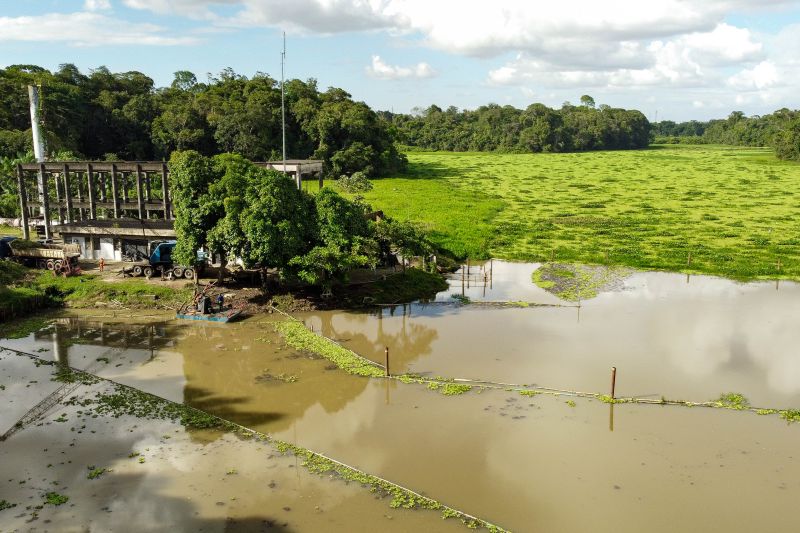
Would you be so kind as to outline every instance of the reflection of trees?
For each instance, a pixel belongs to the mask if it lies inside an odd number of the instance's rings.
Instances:
[[[431,353],[431,345],[438,337],[438,331],[423,324],[411,320],[413,305],[407,304],[382,309],[375,312],[363,313],[345,313],[324,312],[310,315],[320,321],[322,334],[326,337],[346,342],[347,346],[360,354],[379,362],[383,361],[384,347],[390,347],[391,365],[399,371],[398,363],[404,366],[420,357]],[[344,327],[336,328],[333,320],[344,321]],[[401,322],[395,332],[386,331],[394,328],[397,321]],[[390,321],[393,327],[388,329],[385,321]]]
[[[184,403],[243,425],[267,432],[278,432],[288,428],[310,408],[317,404],[330,413],[339,411],[366,388],[368,379],[348,375],[334,369],[326,371],[327,361],[311,361],[309,356],[284,347],[280,337],[268,326],[241,324],[234,327],[200,325],[184,329],[174,349],[182,354],[186,384],[184,390]],[[297,376],[298,380],[292,383],[257,379],[267,371],[274,376],[281,374]]]

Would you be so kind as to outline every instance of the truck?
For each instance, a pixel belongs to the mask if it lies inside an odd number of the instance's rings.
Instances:
[[[81,250],[78,244],[69,244],[63,245],[35,242],[13,237],[1,237],[0,242],[0,259],[6,259],[34,268],[39,268],[67,274],[79,272],[78,264]]]
[[[134,276],[140,276],[151,277],[155,273],[162,274],[167,277],[171,274],[173,278],[179,279],[181,278],[192,279],[196,272],[201,271],[203,266],[202,257],[198,256],[198,261],[193,265],[188,266],[174,265],[172,258],[172,253],[177,241],[172,240],[168,241],[156,241],[149,244],[150,252],[147,258],[135,262],[130,266],[123,269],[125,273]]]

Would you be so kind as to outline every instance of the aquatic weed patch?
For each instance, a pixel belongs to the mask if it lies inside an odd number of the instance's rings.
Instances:
[[[35,316],[11,321],[6,323],[0,324],[0,339],[17,339],[24,338],[33,333],[40,331],[52,323],[53,319],[46,317],[37,317]]]
[[[341,369],[351,374],[369,377],[382,377],[385,371],[375,364],[361,357],[347,349],[322,336],[317,335],[309,330],[301,323],[292,319],[276,323],[274,326],[277,332],[283,336],[287,344],[293,348],[301,351],[310,352],[320,355],[334,363]]]
[[[56,492],[47,492],[45,495],[45,504],[49,504],[55,506],[59,506],[64,504],[68,502],[70,497],[63,495]]]
[[[577,301],[586,300],[596,297],[599,292],[618,289],[622,284],[623,279],[633,272],[629,268],[556,263],[546,263],[532,273],[532,281],[541,288],[567,301]]]

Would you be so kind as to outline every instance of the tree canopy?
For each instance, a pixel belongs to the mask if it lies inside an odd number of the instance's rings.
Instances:
[[[677,123],[670,121],[662,121],[654,124],[653,130],[656,142],[665,143],[701,143],[746,146],[773,147],[778,158],[792,160],[800,160],[800,111],[783,108],[771,114],[760,116],[756,115],[749,117],[740,111],[734,111],[725,119],[717,119],[704,122],[696,121]]]
[[[282,147],[280,82],[261,72],[249,78],[228,69],[202,83],[189,71],[178,71],[169,87],[157,88],[152,79],[139,71],[112,73],[105,66],[82,74],[74,65],[66,64],[54,72],[32,65],[14,65],[0,70],[0,156],[12,157],[32,149],[26,84],[39,84],[42,88],[42,118],[49,152],[69,150],[81,158],[98,159],[111,152],[122,159],[137,160],[167,159],[174,150],[194,150],[203,155],[232,152],[253,160],[279,159]],[[344,90],[336,88],[320,91],[315,80],[292,79],[285,83],[287,153],[288,157],[323,159],[332,176],[364,170],[372,176],[403,169],[406,159],[396,149],[391,125],[362,102],[357,102]]]
[[[407,145],[426,149],[452,151],[554,152],[644,148],[649,144],[650,123],[640,111],[619,109],[603,105],[596,108],[592,96],[582,95],[580,107],[565,103],[561,109],[553,109],[537,102],[522,110],[512,106],[486,105],[473,110],[459,110],[453,106],[444,111],[435,105],[412,114],[384,114],[396,127],[399,140]]]
[[[328,187],[313,196],[298,189],[292,179],[282,173],[257,166],[238,154],[222,154],[211,157],[190,150],[174,152],[169,163],[176,218],[175,226],[178,242],[172,256],[180,263],[189,264],[194,261],[197,249],[204,248],[227,259],[240,258],[247,267],[278,270],[283,277],[296,278],[329,288],[334,282],[344,280],[351,268],[374,265],[386,260],[388,252],[398,252],[406,256],[429,254],[432,249],[423,232],[391,220],[372,221],[368,219],[369,206],[346,198]]]

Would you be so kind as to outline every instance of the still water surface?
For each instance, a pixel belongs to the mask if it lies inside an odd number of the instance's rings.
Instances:
[[[55,328],[28,339],[3,342],[27,349],[45,349],[79,367],[89,367],[101,375],[205,409],[377,474],[516,531],[797,531],[800,520],[791,510],[800,496],[800,426],[790,426],[776,417],[718,410],[632,405],[611,406],[578,398],[573,408],[566,397],[525,397],[507,391],[483,391],[447,398],[420,386],[347,376],[324,361],[286,348],[271,328],[276,316],[261,316],[225,326],[180,323],[162,318],[113,318],[70,312]],[[299,316],[311,327],[380,362],[389,345],[393,370],[540,385],[557,388],[607,392],[610,366],[618,367],[617,394],[703,400],[715,398],[722,392],[739,392],[761,407],[800,407],[800,304],[798,284],[743,284],[712,278],[639,272],[626,280],[621,291],[603,294],[576,307],[534,307],[518,309],[450,305],[450,293],[462,291],[458,273],[436,303],[402,306],[371,313],[316,312]],[[493,262],[487,286],[463,287],[471,299],[516,300],[558,305],[559,300],[529,282],[534,266]]]

